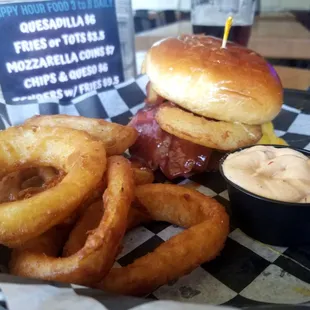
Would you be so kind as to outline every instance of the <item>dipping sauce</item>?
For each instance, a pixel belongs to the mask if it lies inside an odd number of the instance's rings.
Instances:
[[[310,161],[308,157],[299,152],[289,148],[276,148],[272,146],[265,146],[257,145],[229,155],[225,160],[222,167],[225,177],[235,184],[252,193],[267,198],[285,202],[310,203]]]

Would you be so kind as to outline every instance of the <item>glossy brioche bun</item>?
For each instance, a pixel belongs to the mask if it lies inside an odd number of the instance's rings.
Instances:
[[[155,43],[147,54],[143,66],[152,84],[153,89],[161,96],[196,114],[219,120],[249,124],[261,124],[272,120],[280,112],[283,99],[283,89],[279,78],[275,70],[261,56],[246,48],[233,43],[227,43],[227,48],[221,49],[222,40],[213,37],[201,35],[184,35],[177,38],[168,38]]]

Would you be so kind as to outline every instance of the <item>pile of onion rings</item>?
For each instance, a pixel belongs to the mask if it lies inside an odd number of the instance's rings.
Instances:
[[[0,244],[10,247],[12,251],[9,267],[11,273],[16,275],[83,285],[115,293],[138,296],[148,294],[157,288],[190,272],[202,263],[212,260],[218,255],[224,246],[229,230],[229,218],[224,208],[215,200],[192,189],[170,184],[152,184],[154,180],[153,172],[138,162],[126,157],[124,153],[136,141],[137,133],[133,128],[96,119],[75,116],[57,115],[32,117],[21,125],[0,132]],[[150,221],[164,221],[186,228],[182,233],[173,237],[161,245],[151,253],[122,268],[113,268],[113,264],[121,250],[123,238],[126,232],[137,226]]]
[[[107,180],[108,185],[103,197],[105,209],[98,226],[88,234],[86,242],[80,250],[69,256],[65,257],[58,257],[48,256],[46,253],[49,247],[50,242],[42,242],[42,236],[32,240],[20,248],[13,251],[11,262],[11,273],[31,277],[42,277],[45,279],[87,285],[101,279],[101,274],[104,275],[108,273],[112,266],[120,244],[126,230],[127,222],[123,219],[126,219],[133,198],[134,188],[133,174],[129,162],[124,158],[120,156],[115,156],[108,159]],[[55,240],[55,231],[48,231],[44,237],[47,240]],[[57,252],[52,254],[57,255]]]

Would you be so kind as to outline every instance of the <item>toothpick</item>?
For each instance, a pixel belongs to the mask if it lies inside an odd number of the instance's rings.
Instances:
[[[226,21],[225,26],[224,33],[223,37],[222,44],[221,48],[226,48],[227,41],[231,27],[233,22],[233,18],[230,16],[229,16]]]

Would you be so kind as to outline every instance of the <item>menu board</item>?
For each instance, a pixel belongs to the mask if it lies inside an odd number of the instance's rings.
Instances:
[[[0,5],[1,52],[0,57],[0,82],[4,98],[7,103],[20,103],[27,100],[40,100],[57,99],[61,101],[67,101],[91,91],[108,89],[118,84],[124,80],[120,45],[114,1],[110,0],[53,0],[51,1],[14,3]]]

